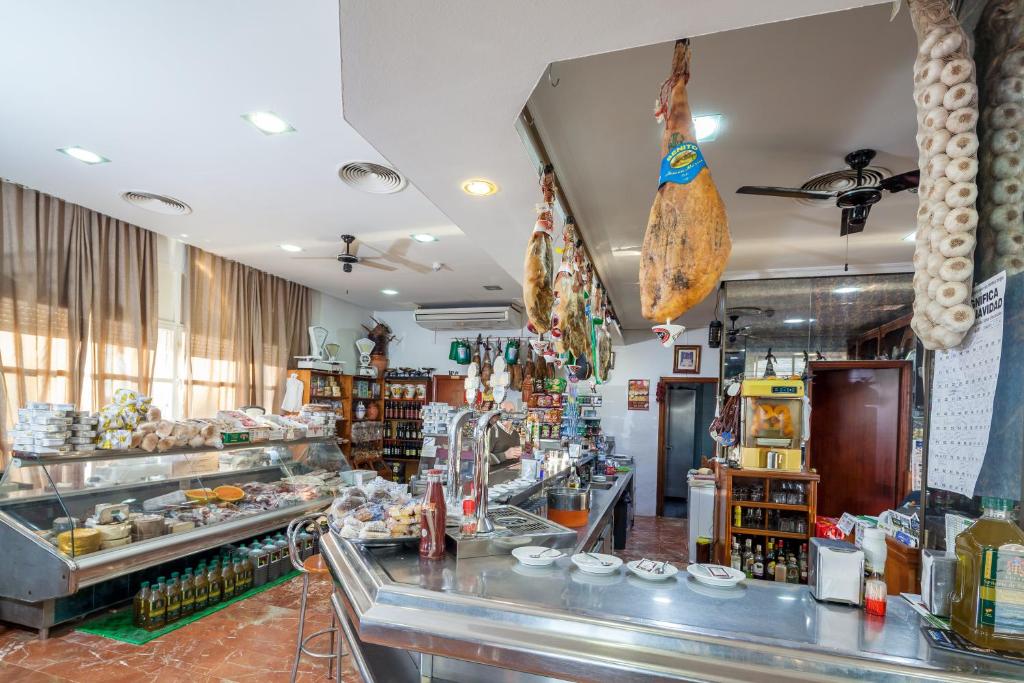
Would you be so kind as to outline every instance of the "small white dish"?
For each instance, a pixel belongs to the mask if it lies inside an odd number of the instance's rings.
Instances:
[[[646,580],[659,582],[664,581],[673,577],[678,573],[678,569],[670,563],[659,563],[659,566],[663,571],[660,573],[639,568],[640,562],[635,560],[627,563],[626,565],[630,572],[639,577]]]
[[[624,578],[621,573],[616,572],[608,574],[594,574],[578,569],[574,571],[570,571],[570,578],[573,583],[589,586],[602,587],[610,587],[618,584],[624,580]]]
[[[734,586],[744,581],[746,577],[744,573],[731,567],[720,565],[708,565],[695,563],[687,566],[687,572],[696,580],[700,582],[711,586],[726,587]]]
[[[512,549],[512,555],[522,564],[530,566],[548,566],[554,563],[554,561],[563,556],[563,553],[558,549],[539,546],[525,546]]]
[[[571,561],[582,571],[592,574],[602,575],[615,573],[623,563],[621,559],[616,556],[598,553],[579,553],[571,556]]]

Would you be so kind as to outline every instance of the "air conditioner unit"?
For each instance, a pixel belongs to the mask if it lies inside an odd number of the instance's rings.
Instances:
[[[523,323],[521,307],[515,304],[500,305],[442,308],[418,308],[415,312],[415,322],[426,329],[437,331],[452,330],[505,330],[522,329]]]

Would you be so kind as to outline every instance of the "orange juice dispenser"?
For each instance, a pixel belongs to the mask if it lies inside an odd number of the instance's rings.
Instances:
[[[787,471],[798,471],[802,469],[803,408],[804,386],[803,381],[796,379],[767,378],[743,380],[741,387],[743,428],[740,449],[741,466],[745,468],[771,469]]]

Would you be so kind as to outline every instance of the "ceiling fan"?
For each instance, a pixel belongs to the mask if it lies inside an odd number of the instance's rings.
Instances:
[[[355,236],[347,234],[340,236],[344,245],[344,251],[334,256],[303,256],[291,257],[296,259],[319,260],[335,260],[342,263],[344,273],[352,272],[353,266],[358,264],[367,267],[385,271],[396,271],[398,266],[403,266],[417,273],[427,273],[432,271],[431,267],[412,261],[405,256],[412,242],[409,238],[395,240],[386,251],[377,248],[363,242],[358,242]],[[378,252],[380,256],[361,256],[357,255],[362,246]]]
[[[835,199],[838,207],[842,209],[840,237],[863,231],[871,206],[880,201],[883,197],[882,190],[894,193],[918,187],[920,174],[918,169],[881,179],[876,184],[866,184],[864,171],[876,154],[874,149],[860,149],[845,155],[845,163],[856,172],[856,180],[853,188],[828,191],[799,188],[788,188],[764,186],[741,186],[736,193],[804,199],[822,200]]]

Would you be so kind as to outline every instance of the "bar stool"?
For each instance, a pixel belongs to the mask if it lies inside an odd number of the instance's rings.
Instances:
[[[299,557],[298,537],[301,532],[311,525],[314,536],[319,537],[321,529],[316,520],[322,515],[312,514],[292,520],[287,529],[287,536],[290,560],[295,569],[302,572],[303,580],[296,649],[291,678],[292,683],[296,680],[300,658],[303,654],[316,658],[329,659],[328,679],[334,675],[334,667],[337,663],[337,681],[341,681],[343,646],[333,607],[331,611],[331,626],[305,636],[305,620],[310,580],[310,576],[317,578],[330,578],[329,572],[319,552],[303,560]],[[330,650],[319,652],[311,650],[309,643],[313,639],[325,635],[330,635]],[[337,637],[337,649],[334,645]]]

